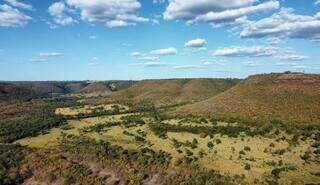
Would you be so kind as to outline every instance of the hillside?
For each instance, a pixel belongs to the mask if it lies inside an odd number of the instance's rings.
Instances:
[[[219,95],[198,103],[184,106],[178,109],[175,114],[213,115],[221,117],[238,117],[258,119],[268,119],[279,118],[285,120],[293,120],[301,122],[320,122],[320,75],[296,73],[280,74],[266,74],[250,76],[248,78],[229,90]]]
[[[0,82],[0,101],[4,101],[19,100],[25,100],[32,97],[35,93],[31,90],[26,88],[20,87],[14,84],[6,83],[4,83]]]
[[[144,100],[149,100],[153,102],[158,106],[177,104],[191,102],[195,102],[207,99],[227,90],[239,82],[239,79],[172,79],[168,80],[144,80],[139,82],[135,84],[131,87],[126,90],[115,93],[110,96],[111,99],[131,99],[137,102]]]
[[[100,82],[94,82],[90,83],[85,87],[78,92],[84,93],[88,93],[103,92],[111,92],[111,91],[107,84]]]

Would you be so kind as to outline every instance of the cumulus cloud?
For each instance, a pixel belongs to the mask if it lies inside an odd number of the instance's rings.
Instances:
[[[198,38],[198,39],[191,40],[186,43],[185,42],[185,47],[192,48],[200,48],[204,47],[207,43],[208,42],[204,39],[202,39]]]
[[[270,17],[266,18],[256,21],[251,21],[244,25],[244,29],[240,34],[241,37],[246,38],[260,38],[269,36],[278,37],[299,38],[313,40],[320,40],[320,18],[319,13],[313,16],[308,16],[295,14],[293,9],[282,8],[279,13],[275,13]]]
[[[215,56],[235,57],[256,57],[269,56],[273,55],[277,53],[279,49],[275,47],[267,46],[249,46],[251,47],[243,46],[234,46],[230,47],[227,47],[215,50],[214,53]]]
[[[233,22],[237,20],[237,19],[248,15],[251,14],[263,11],[267,11],[275,9],[278,9],[280,5],[278,1],[269,1],[271,2],[266,2],[255,6],[243,7],[243,8],[227,10],[220,12],[209,12],[205,14],[197,16],[196,18],[187,22],[188,24],[192,24],[198,22],[209,22],[220,23]]]
[[[68,12],[69,12],[73,11],[67,7],[65,3],[61,1],[62,2],[56,2],[51,5],[48,9],[49,14],[54,17],[53,20],[55,23],[56,24],[64,26],[72,24],[76,22],[78,22],[70,16],[69,17]]]
[[[31,5],[17,1],[18,0],[5,0],[6,2],[10,4],[10,5],[14,7],[28,10],[32,10],[33,8]]]
[[[263,11],[267,11],[275,9],[278,9],[280,5],[278,1],[272,1],[266,2],[259,4],[254,4],[257,0],[226,0],[222,2],[219,0],[201,0],[197,1],[191,0],[169,0],[169,4],[164,13],[164,19],[169,20],[185,20],[189,24],[197,22],[224,23],[229,22],[233,22],[237,19],[251,14],[256,13]]]
[[[44,53],[39,53],[39,56],[42,57],[59,57],[64,56],[64,54],[60,52],[42,52]]]
[[[178,53],[177,49],[176,49],[172,47],[169,48],[157,49],[150,52],[150,54],[157,55],[176,55]]]
[[[214,51],[213,55],[217,56],[230,57],[273,57],[280,60],[289,61],[302,61],[308,59],[309,59],[309,57],[304,55],[300,55],[290,48],[283,48],[271,46],[233,46],[231,47],[227,47],[218,49]]]
[[[315,3],[315,5],[320,5],[320,0],[317,0]]]
[[[27,24],[32,18],[19,11],[19,10],[8,5],[4,4],[5,5],[0,5],[0,26],[3,27],[21,27]]]
[[[108,27],[119,27],[131,25],[135,25],[140,22],[147,22],[150,20],[147,18],[141,17],[137,15],[137,11],[142,5],[136,0],[110,0],[106,1],[100,0],[66,0],[66,3],[71,7],[76,9],[80,11],[81,17],[82,19],[91,23],[101,23]]]

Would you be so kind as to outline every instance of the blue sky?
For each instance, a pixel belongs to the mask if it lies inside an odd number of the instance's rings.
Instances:
[[[229,77],[243,78],[251,74],[287,71],[303,71],[311,73],[320,73],[320,1],[314,0],[284,0],[280,1],[272,0],[203,0],[199,1],[189,0],[65,0],[58,1],[40,0],[0,0],[0,80],[131,80],[156,78]]]

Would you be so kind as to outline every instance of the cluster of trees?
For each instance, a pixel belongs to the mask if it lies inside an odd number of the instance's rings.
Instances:
[[[22,116],[14,116],[4,119],[0,120],[0,142],[5,143],[10,143],[18,139],[19,139],[31,136],[35,136],[46,130],[65,124],[66,119],[59,116],[54,113],[55,109],[51,106],[45,106],[31,113],[20,115]]]
[[[40,134],[45,131],[54,127],[58,127],[66,123],[66,118],[55,114],[55,110],[59,107],[80,105],[74,98],[61,98],[50,98],[38,100],[33,100],[33,104],[31,104],[31,107],[24,107],[23,105],[21,110],[18,114],[3,116],[0,117],[0,143],[10,143],[22,138],[33,136]],[[32,109],[32,111],[29,110]]]
[[[191,143],[189,140],[188,140],[184,142],[181,142],[175,139],[172,139],[173,145],[176,149],[180,148],[182,146],[187,147],[191,147],[189,148],[193,149],[197,148],[198,144],[197,138],[196,140],[195,137],[192,141]]]
[[[123,120],[122,124],[126,127],[128,127],[141,126],[145,124],[145,122],[142,117],[141,115],[130,115],[122,117],[121,118],[122,122]]]
[[[27,152],[27,149],[19,145],[14,145],[0,144],[0,184],[3,185],[13,185],[21,183],[26,178],[26,174],[21,174],[19,170],[20,162],[24,159]]]
[[[248,135],[255,135],[251,132],[255,132],[249,127],[244,125],[226,126],[201,126],[181,125],[177,125],[162,123],[153,123],[149,124],[149,126],[154,133],[160,137],[165,138],[167,132],[187,132],[195,134],[201,134],[210,135],[219,134],[226,135],[230,137],[238,137],[241,133],[245,133]]]
[[[122,124],[119,122],[108,122],[106,123],[99,123],[94,125],[81,128],[80,131],[86,133],[93,132],[102,133],[100,132],[105,132],[108,130],[106,129],[112,127]]]
[[[83,152],[87,152],[94,153],[98,159],[119,160],[126,160],[127,162],[138,163],[142,165],[159,165],[164,166],[168,165],[171,159],[170,154],[163,151],[156,152],[149,148],[142,148],[138,150],[128,150],[116,145],[112,145],[109,141],[101,141],[97,142],[93,139],[86,138],[78,136],[70,136],[68,137],[64,137],[61,142],[64,146],[64,149],[70,152],[75,152],[79,154]]]

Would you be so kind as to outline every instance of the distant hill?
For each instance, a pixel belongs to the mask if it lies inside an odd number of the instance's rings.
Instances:
[[[35,94],[35,92],[29,89],[22,87],[20,87],[14,84],[0,82],[0,101],[4,101],[21,100],[26,100],[34,96]]]
[[[60,95],[74,93],[83,93],[106,92],[117,91],[121,90],[126,89],[133,85],[136,81],[107,81],[99,82],[77,81],[17,81],[13,82],[0,82],[1,84],[6,84],[7,89],[5,93],[10,94],[13,90],[12,95],[17,94],[16,91],[13,87],[19,88],[19,89],[32,92],[32,95],[38,97],[43,97],[54,94],[58,94]],[[8,84],[11,84],[12,89],[10,91]],[[0,98],[4,98],[4,95],[0,94]],[[4,88],[4,85],[1,87]]]
[[[103,92],[111,92],[111,90],[107,84],[102,82],[94,82],[90,83],[78,92],[85,93]]]
[[[68,88],[65,86],[69,83],[68,82],[64,82],[46,81],[42,81],[38,82],[10,82],[12,83],[20,87],[21,87],[32,90],[33,91],[37,94],[40,95],[44,95],[53,93],[60,94],[65,94],[70,92]]]
[[[110,98],[113,99],[131,99],[137,102],[144,100],[149,100],[153,102],[158,106],[170,105],[175,104],[191,102],[195,102],[207,99],[227,90],[239,82],[241,80],[235,79],[171,79],[167,80],[145,80],[138,82],[131,87],[123,91],[120,91],[111,95]]]
[[[296,73],[274,73],[270,74],[264,74],[251,76],[246,79],[227,91],[209,99],[193,104],[180,107],[174,114],[191,114],[211,116],[213,115],[221,117],[241,117],[257,119],[269,119],[277,118],[285,120],[293,120],[301,122],[320,122],[320,75]]]

